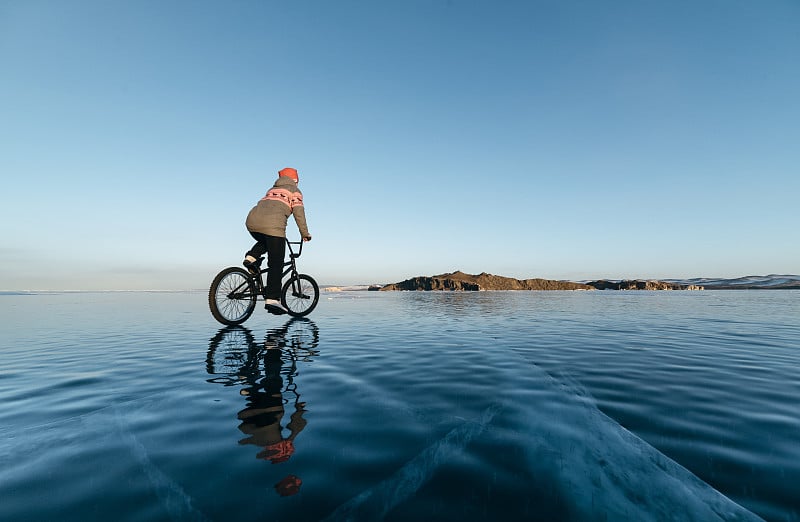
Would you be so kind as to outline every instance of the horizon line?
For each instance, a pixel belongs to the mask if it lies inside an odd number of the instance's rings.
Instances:
[[[157,288],[145,289],[51,289],[0,289],[0,295],[43,293],[122,293],[129,292],[150,293],[207,292],[208,288],[170,289]],[[580,283],[590,281],[622,281],[626,280],[665,281],[669,282],[682,281],[706,280],[732,281],[741,279],[752,278],[783,277],[800,279],[800,274],[781,274],[773,273],[764,275],[749,275],[733,277],[712,277],[702,276],[687,278],[605,278],[597,279],[593,278],[576,280],[570,279],[557,279],[553,281]],[[376,285],[378,283],[360,283],[358,284],[319,284],[320,289],[331,288],[350,288],[354,289],[365,288]],[[434,276],[413,276],[410,278],[419,277],[436,277]],[[396,283],[385,283],[381,286]]]

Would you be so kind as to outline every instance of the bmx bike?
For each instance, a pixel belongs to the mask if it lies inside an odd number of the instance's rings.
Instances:
[[[229,267],[224,269],[214,278],[209,291],[209,307],[214,318],[221,323],[227,325],[240,325],[252,315],[259,297],[266,299],[266,287],[264,279],[267,270],[261,268],[263,255],[254,264],[258,272],[252,273],[242,267]],[[313,311],[319,301],[319,288],[317,283],[310,275],[298,273],[296,260],[302,253],[303,241],[291,242],[286,239],[290,257],[284,264],[283,277],[289,276],[281,288],[281,303],[292,317],[304,317]],[[292,248],[299,245],[297,252]]]

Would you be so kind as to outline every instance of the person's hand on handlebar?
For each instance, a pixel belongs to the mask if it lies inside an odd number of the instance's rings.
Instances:
[[[309,235],[302,238],[302,241],[306,242],[311,241],[312,237],[313,236]]]

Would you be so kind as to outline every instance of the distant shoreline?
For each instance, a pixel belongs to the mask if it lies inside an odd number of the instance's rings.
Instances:
[[[582,282],[541,279],[519,279],[495,275],[484,272],[480,274],[468,274],[458,271],[432,276],[419,276],[379,287],[380,291],[479,291],[502,290],[624,290],[670,291],[679,290],[689,291],[712,290],[775,290],[800,289],[800,276],[789,275],[750,276],[732,279],[697,278],[683,281],[677,280],[632,279],[618,280],[604,279]]]

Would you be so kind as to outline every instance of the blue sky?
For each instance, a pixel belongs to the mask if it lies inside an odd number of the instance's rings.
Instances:
[[[395,1],[75,1],[0,0],[0,170],[3,186],[0,209],[0,289],[190,289],[207,287],[217,270],[238,263],[252,242],[244,227],[245,215],[286,165],[299,169],[312,239],[300,262],[322,284],[385,283],[455,270],[552,279],[723,277],[773,273],[800,273],[799,211],[800,177],[800,3],[793,1]]]

